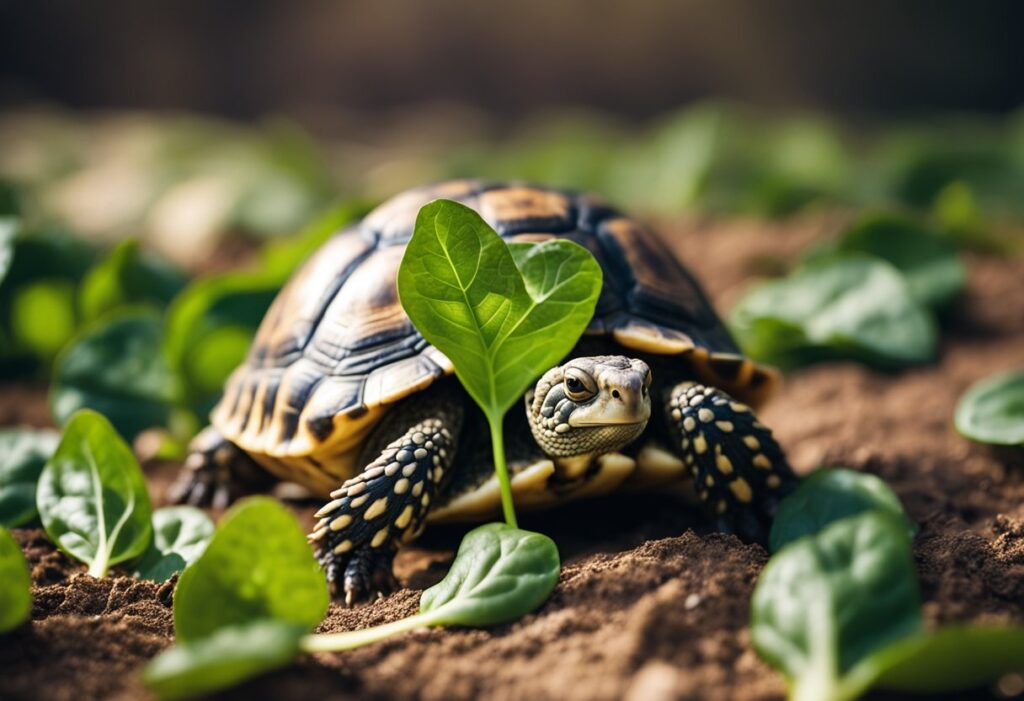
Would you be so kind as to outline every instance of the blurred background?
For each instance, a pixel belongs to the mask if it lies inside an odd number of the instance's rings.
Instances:
[[[817,3],[810,0],[702,2],[586,0],[479,3],[468,0],[308,2],[135,2],[119,0],[91,3],[47,0],[37,3],[0,2],[0,175],[24,187],[29,211],[66,221],[95,236],[150,235],[181,262],[204,259],[215,230],[274,233],[296,228],[328,200],[358,196],[378,199],[421,181],[462,174],[528,178],[601,191],[631,208],[672,213],[693,209],[784,214],[822,196],[857,204],[891,199],[927,207],[953,179],[963,181],[1002,212],[1022,189],[1006,184],[1009,157],[1024,159],[1021,117],[1015,111],[1024,98],[1024,44],[1018,39],[1024,8],[1016,2]]]
[[[149,303],[163,315],[158,335],[174,369],[159,401],[185,394],[200,416],[241,354],[266,305],[295,265],[337,227],[405,187],[454,176],[517,178],[597,192],[650,221],[692,222],[724,217],[773,219],[876,209],[907,211],[962,245],[1001,251],[1020,248],[1024,187],[1024,7],[1018,2],[882,2],[611,0],[476,2],[469,0],[249,1],[0,1],[0,216],[0,377],[47,379],[59,351],[97,319],[129,303]],[[226,274],[241,266],[249,277]]]

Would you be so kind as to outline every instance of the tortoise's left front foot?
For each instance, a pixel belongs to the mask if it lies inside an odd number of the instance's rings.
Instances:
[[[267,491],[273,484],[273,477],[240,448],[226,439],[216,428],[209,426],[196,435],[189,447],[190,452],[174,483],[167,490],[165,500],[172,504],[186,504],[217,509],[223,509],[242,496]]]
[[[315,515],[320,519],[309,538],[317,547],[317,555],[335,595],[342,596],[346,605],[376,595],[388,594],[396,586],[391,568],[394,555],[400,545],[418,536],[424,525],[431,501],[450,470],[454,450],[452,435],[441,419],[432,418],[417,423],[389,445],[361,472],[332,493],[333,499]]]
[[[769,429],[758,421],[751,409],[718,389],[691,382],[683,382],[672,388],[666,403],[667,421],[677,450],[693,476],[698,496],[716,519],[720,530],[737,533],[744,540],[766,544],[779,500],[794,489],[799,481]]]
[[[362,547],[343,556],[339,556],[326,549],[320,549],[319,559],[325,571],[331,592],[333,598],[342,596],[346,606],[351,606],[354,602],[367,599],[374,595],[380,598],[398,589],[398,583],[392,571],[395,547],[381,548]]]

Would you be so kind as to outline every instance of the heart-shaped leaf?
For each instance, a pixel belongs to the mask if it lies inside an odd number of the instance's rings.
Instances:
[[[37,504],[41,519],[50,538],[67,554],[90,565],[89,573],[97,577],[104,577],[109,566],[135,558],[143,552],[152,538],[151,507],[144,477],[132,452],[106,419],[92,410],[82,409],[69,419],[57,449],[44,468],[38,485]]]
[[[495,466],[506,523],[517,525],[504,451],[501,417],[522,397],[528,386],[572,349],[590,321],[602,287],[602,273],[599,264],[585,248],[566,240],[555,239],[513,251],[474,210],[452,201],[438,200],[420,208],[414,232],[403,256],[398,275],[398,290],[404,309],[420,333],[450,359],[461,382],[486,415],[491,435]]]
[[[519,269],[507,245],[472,208],[441,199],[422,207],[399,271],[398,286],[403,306],[422,336],[448,356],[465,388],[486,412],[501,415],[520,398],[531,383],[570,351],[591,319],[602,284],[601,268],[587,250],[566,240],[546,241],[521,257],[524,266]]]
[[[44,466],[54,452],[59,440],[59,434],[51,430],[0,429],[0,526],[17,526],[30,521],[37,515],[36,500],[36,486]]]

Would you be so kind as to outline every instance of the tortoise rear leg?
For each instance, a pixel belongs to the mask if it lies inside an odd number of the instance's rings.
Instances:
[[[213,426],[209,426],[196,435],[190,445],[190,452],[176,480],[168,490],[165,499],[171,503],[185,503],[198,506],[210,506],[221,510],[242,496],[268,490],[275,480],[243,450],[229,441]]]
[[[693,476],[698,496],[715,518],[721,530],[735,533],[745,540],[765,544],[780,499],[794,489],[799,481],[769,429],[758,421],[751,409],[718,389],[691,382],[682,382],[671,389],[666,400],[666,416],[675,452],[680,455]]]
[[[346,606],[375,593],[382,595],[391,591],[396,583],[392,570],[393,558],[400,545],[417,537],[423,529],[431,503],[451,472],[455,450],[455,442],[461,422],[461,411],[436,411],[434,416],[408,424],[399,421],[415,413],[423,416],[423,409],[414,405],[395,410],[379,429],[386,436],[393,436],[400,425],[410,426],[397,439],[389,443],[363,470],[330,495],[334,498],[315,515],[320,519],[309,539],[316,545],[318,558],[336,595],[343,593]]]

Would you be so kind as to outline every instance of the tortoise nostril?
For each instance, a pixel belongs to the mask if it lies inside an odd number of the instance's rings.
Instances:
[[[620,394],[618,390],[613,388],[612,393],[613,398],[618,399],[620,398]]]

